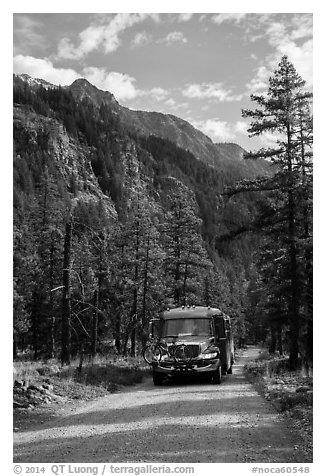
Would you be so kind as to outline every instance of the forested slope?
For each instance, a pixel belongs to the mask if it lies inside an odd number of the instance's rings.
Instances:
[[[270,166],[263,162],[243,165],[238,146],[221,146],[219,155],[214,144],[197,130],[199,141],[186,148],[178,147],[184,130],[193,130],[191,125],[173,117],[174,141],[170,141],[155,120],[155,115],[145,117],[156,128],[140,130],[139,121],[131,122],[134,112],[127,113],[109,93],[102,92],[84,81],[75,82],[70,88],[57,88],[14,77],[14,332],[15,350],[32,349],[35,357],[59,355],[64,347],[64,360],[69,361],[70,355],[83,348],[92,353],[106,350],[113,344],[118,352],[135,354],[147,340],[149,320],[168,305],[197,304],[216,305],[232,316],[237,339],[251,333],[252,323],[246,320],[247,290],[255,269],[252,256],[258,242],[255,235],[243,237],[233,242],[218,242],[216,238],[244,225],[254,217],[263,196],[254,192],[227,200],[224,190],[242,178],[253,178],[262,173],[271,175]],[[205,151],[199,158],[191,149]],[[208,161],[205,152],[215,149]]]

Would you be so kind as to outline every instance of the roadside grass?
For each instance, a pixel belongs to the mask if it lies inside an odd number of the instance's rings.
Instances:
[[[65,381],[69,385],[73,385],[78,384],[87,387],[91,386],[105,389],[110,392],[117,391],[120,386],[127,386],[134,385],[141,382],[144,377],[149,375],[149,368],[142,359],[137,357],[133,358],[129,357],[124,358],[120,357],[96,357],[93,361],[91,360],[85,363],[80,370],[78,360],[72,362],[70,366],[62,369],[59,376],[60,379]]]
[[[37,368],[41,366],[39,362],[27,361],[16,361],[18,362],[14,362],[14,368],[13,379],[27,382],[27,383],[32,381],[39,377],[39,373],[37,372]]]
[[[245,371],[249,379],[255,383],[264,394],[264,396],[274,404],[279,411],[283,412],[299,405],[308,407],[312,407],[313,403],[313,378],[304,374],[302,370],[292,372],[288,370],[288,357],[276,357],[271,355],[266,351],[262,351],[257,360],[248,363],[245,367]]]
[[[87,400],[118,391],[121,387],[133,385],[141,382],[145,376],[149,376],[150,372],[150,367],[146,365],[142,358],[138,357],[133,358],[127,357],[108,356],[106,357],[97,356],[91,360],[85,360],[81,369],[79,359],[73,360],[69,366],[62,366],[58,360],[54,359],[42,362],[24,361],[14,362],[14,381],[21,382],[21,386],[27,389],[31,385],[35,385],[39,386],[45,383],[53,386],[53,392],[54,394],[67,399],[82,399]]]
[[[313,379],[312,375],[306,375],[306,371],[300,370],[294,372],[288,370],[288,357],[270,355],[267,350],[263,350],[257,359],[246,364],[245,369],[246,375],[256,388],[266,399],[270,401],[277,410],[291,419],[293,424],[297,429],[305,442],[305,448],[308,453],[312,454],[312,436],[313,414]]]

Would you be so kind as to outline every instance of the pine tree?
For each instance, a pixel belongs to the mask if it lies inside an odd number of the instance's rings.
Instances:
[[[109,233],[110,223],[101,200],[97,202],[92,202],[77,201],[73,210],[73,231],[71,243],[72,252],[70,285],[71,289],[71,321],[72,337],[71,342],[72,352],[78,352],[82,355],[85,351],[93,358],[96,354],[107,325],[107,317],[105,313],[105,305],[107,282],[107,278],[110,266],[109,252],[108,245],[110,237]]]
[[[134,196],[130,203],[126,221],[121,227],[117,237],[117,245],[115,253],[116,263],[114,267],[116,271],[114,276],[116,293],[114,298],[120,308],[119,316],[116,322],[116,335],[119,342],[117,329],[120,328],[120,334],[123,334],[122,345],[122,352],[126,353],[130,341],[130,355],[135,355],[138,340],[144,347],[148,334],[148,328],[149,316],[158,312],[162,305],[163,293],[162,278],[161,274],[163,254],[159,240],[158,226],[155,207],[146,197],[141,194],[141,188],[134,190]]]
[[[14,341],[14,353],[19,345],[24,349],[24,342],[32,325],[32,319],[30,302],[31,302],[34,290],[37,285],[37,279],[39,271],[39,260],[37,255],[36,248],[31,230],[26,215],[25,221],[20,227],[14,226],[14,254],[13,267],[14,281],[13,304],[13,319]]]
[[[277,222],[286,224],[282,229],[284,242],[283,267],[286,271],[289,282],[288,317],[290,329],[290,366],[293,370],[298,364],[300,331],[302,326],[301,317],[301,299],[302,283],[299,277],[302,275],[301,264],[302,249],[299,241],[300,233],[299,217],[305,209],[307,223],[309,214],[307,207],[308,197],[301,193],[306,186],[306,182],[303,178],[303,171],[307,173],[307,149],[310,157],[311,139],[310,103],[312,95],[304,89],[306,83],[299,75],[285,55],[270,80],[267,95],[251,95],[251,99],[258,104],[259,108],[252,110],[244,110],[242,115],[253,119],[248,131],[250,136],[257,136],[267,132],[275,134],[277,139],[275,147],[263,148],[256,152],[247,154],[247,158],[269,158],[277,167],[278,171],[272,181],[275,189],[279,190],[282,196],[282,204],[276,208],[272,214],[273,220],[270,226],[274,226]]]
[[[170,208],[165,217],[164,235],[166,258],[164,264],[168,289],[168,296],[172,301],[175,306],[185,305],[196,302],[201,299],[202,295],[203,283],[201,276],[204,270],[208,270],[212,266],[207,255],[200,232],[201,221],[195,213],[196,203],[192,196],[180,187],[177,191],[171,194],[169,198]]]
[[[48,336],[46,353],[53,358],[56,352],[56,338],[58,315],[56,308],[58,303],[58,295],[54,290],[60,283],[61,277],[62,253],[63,231],[63,218],[65,206],[65,202],[60,195],[57,185],[47,166],[45,166],[36,191],[37,206],[32,216],[34,231],[38,248],[38,253],[42,270],[42,277],[38,285],[39,289],[43,289],[45,315],[42,319],[42,325],[44,334]]]

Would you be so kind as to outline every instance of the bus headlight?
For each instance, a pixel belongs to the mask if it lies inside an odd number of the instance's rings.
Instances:
[[[215,359],[219,357],[219,349],[215,348],[208,348],[198,356],[198,359],[207,359],[207,360],[211,359]]]
[[[217,352],[213,352],[215,353],[203,353],[198,356],[199,359],[214,359],[218,357],[218,356]]]

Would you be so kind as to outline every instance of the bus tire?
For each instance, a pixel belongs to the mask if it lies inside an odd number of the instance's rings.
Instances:
[[[222,379],[222,375],[221,366],[218,366],[218,367],[214,373],[212,379],[212,383],[215,384],[221,384]]]
[[[163,382],[163,376],[156,372],[153,372],[153,382],[154,386],[161,386]]]

